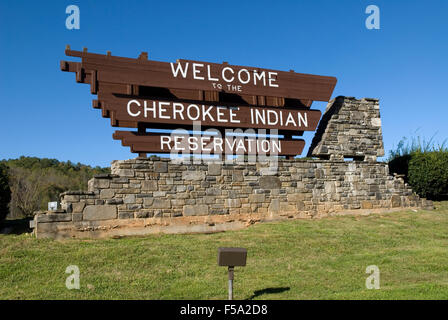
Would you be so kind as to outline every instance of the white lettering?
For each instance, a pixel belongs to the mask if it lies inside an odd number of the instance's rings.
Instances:
[[[276,81],[276,78],[272,78],[273,75],[277,76],[277,72],[268,72],[268,76],[269,78],[268,82],[270,87],[278,87],[278,84],[275,84],[272,82]]]
[[[268,124],[271,125],[276,125],[278,122],[278,115],[276,111],[272,110],[267,110]],[[271,116],[272,114],[275,118],[275,120],[274,121]]]
[[[255,69],[254,74],[254,85],[258,84],[257,83],[257,80],[263,80],[263,85],[266,86],[266,75],[264,70],[262,73],[259,74]]]
[[[240,123],[241,121],[233,118],[237,117],[236,116],[235,110],[233,109],[231,109],[229,110],[230,114],[230,122],[235,123]],[[239,111],[239,108],[238,109]]]
[[[164,150],[164,146],[165,144],[167,148],[165,149],[170,150],[171,150],[170,144],[171,140],[171,137],[169,136],[161,136],[160,139],[161,149]]]
[[[216,107],[217,111],[217,121],[220,122],[228,122],[228,120],[221,117],[225,116],[224,115],[224,112],[222,110],[226,108],[224,107]]]
[[[239,81],[243,84],[247,84],[250,80],[250,74],[248,70],[246,69],[241,69],[238,73],[238,77]],[[247,77],[247,80],[243,81],[242,76],[241,78],[241,74],[242,72],[246,73]]]
[[[171,104],[168,102],[159,102],[159,118],[162,119],[170,119],[170,117],[166,115],[164,115],[162,114],[167,112],[166,108],[162,107],[164,106],[168,106]]]
[[[173,119],[177,119],[176,116],[176,114],[179,114],[179,118],[182,120],[184,120],[183,112],[184,110],[184,105],[181,103],[174,102],[173,105]],[[179,107],[179,111],[178,109]]]
[[[196,75],[200,73],[200,70],[195,69],[198,67],[202,67],[204,66],[203,64],[193,63],[193,78],[199,80],[204,80],[204,77],[198,75]]]
[[[130,100],[127,105],[127,111],[130,116],[135,117],[139,116],[141,112],[141,111],[136,112],[138,113],[133,113],[131,110],[131,105],[132,103],[137,104],[138,108],[139,107],[141,106],[139,102],[136,100]]]
[[[212,78],[211,76],[210,65],[207,65],[207,72],[208,80],[211,81],[219,81],[219,79],[217,78]]]
[[[213,106],[209,106],[209,108],[205,110],[205,105],[202,105],[203,111],[203,118],[202,116],[203,121],[206,121],[206,117],[208,116],[210,120],[210,121],[214,122],[214,118],[212,116],[210,112],[214,107]]]
[[[192,104],[187,107],[187,116],[190,120],[194,121],[199,119],[200,115],[200,110],[198,106],[194,104]],[[191,109],[195,109],[196,111],[196,116],[194,117],[192,117],[191,113]]]
[[[144,104],[144,117],[147,118],[148,116],[148,111],[152,111],[153,115],[153,116],[151,117],[156,118],[156,103],[157,102],[153,101],[152,106],[152,108],[151,108],[147,106],[147,102],[145,99]]]
[[[305,127],[309,126],[308,125],[307,118],[307,113],[304,114],[304,117],[299,111],[298,116],[298,125],[301,126],[302,122]]]
[[[223,67],[222,73],[222,77],[226,82],[230,82],[234,81],[234,76],[231,77],[230,79],[226,78],[225,73],[226,69],[227,70],[231,71],[232,74],[234,74],[233,68],[232,70],[230,67],[225,67],[224,69]]]
[[[183,69],[181,63],[177,63],[176,71],[174,68],[174,64],[170,62],[172,71],[174,77],[178,77],[177,76],[179,72],[180,71],[183,78],[186,78],[189,64],[188,61],[185,66],[185,69]]]

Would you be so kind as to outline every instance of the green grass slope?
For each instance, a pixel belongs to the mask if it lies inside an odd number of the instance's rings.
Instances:
[[[437,209],[433,211],[407,211],[358,217],[343,216],[311,221],[299,220],[257,224],[244,230],[213,234],[175,235],[153,235],[144,237],[102,240],[38,240],[27,234],[19,235],[0,235],[0,299],[226,299],[227,289],[227,268],[217,266],[217,248],[221,246],[240,246],[248,249],[247,267],[236,267],[234,286],[235,299],[448,299],[448,202],[437,203]],[[80,270],[80,290],[68,290],[65,286],[66,277],[65,268],[70,265],[77,265]],[[380,290],[369,290],[365,288],[366,268],[370,265],[377,265],[380,270]]]

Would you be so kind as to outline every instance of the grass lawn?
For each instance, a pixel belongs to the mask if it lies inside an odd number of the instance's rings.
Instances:
[[[271,223],[257,224],[244,230],[213,234],[177,235],[152,235],[144,237],[103,240],[37,240],[28,234],[16,235],[0,235],[0,299],[225,299],[227,294],[227,268],[217,266],[217,248],[221,246],[240,246],[248,249],[247,267],[236,267],[234,286],[235,299],[448,299],[448,202],[436,203],[437,209],[433,211],[407,211],[358,217],[348,216],[333,217],[314,221],[294,220]],[[80,290],[68,290],[65,286],[66,275],[65,270],[68,265],[77,265],[80,270]],[[380,290],[369,290],[365,288],[366,268],[370,265],[377,265],[380,270]]]

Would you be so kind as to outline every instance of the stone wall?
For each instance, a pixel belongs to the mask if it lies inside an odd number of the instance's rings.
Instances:
[[[356,99],[353,97],[340,96],[330,101],[320,122],[307,156],[318,157],[322,159],[337,160],[344,160],[344,158],[350,158],[368,161],[376,161],[378,156],[383,156],[384,152],[379,105],[379,100],[370,98]]]
[[[360,100],[350,97],[338,97],[329,103],[313,140],[308,155],[321,158],[317,160],[308,159],[278,160],[275,166],[268,162],[252,164],[238,162],[224,163],[178,164],[167,159],[151,158],[112,162],[111,170],[112,174],[96,176],[88,182],[88,191],[69,191],[61,194],[62,211],[37,214],[32,224],[37,237],[76,237],[85,238],[136,235],[160,232],[175,233],[200,232],[214,232],[242,228],[256,222],[292,218],[315,218],[341,213],[360,213],[409,208],[432,208],[432,202],[420,199],[400,177],[388,175],[388,164],[376,162],[377,156],[384,155],[378,99],[365,98]],[[343,160],[348,157],[356,160],[349,162]]]
[[[267,170],[269,163],[244,164],[230,163],[175,164],[168,159],[148,158],[112,162],[112,174],[96,176],[88,182],[88,192],[70,191],[61,194],[62,213],[37,214],[33,223],[37,237],[102,237],[144,234],[159,232],[181,233],[190,232],[212,232],[242,228],[255,222],[291,218],[314,218],[352,210],[359,212],[370,212],[387,209],[410,207],[419,208],[428,208],[432,206],[431,202],[419,198],[401,178],[388,175],[388,166],[383,163],[358,161],[351,162],[319,160],[279,160],[276,170]]]

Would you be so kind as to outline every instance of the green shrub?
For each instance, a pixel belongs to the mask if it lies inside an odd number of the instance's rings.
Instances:
[[[418,195],[434,200],[438,200],[446,198],[448,195],[448,151],[432,151],[430,152],[415,152],[411,154],[409,162],[408,175],[408,180],[413,189]]]
[[[11,191],[9,186],[8,171],[8,167],[0,163],[0,222],[4,220],[6,217],[8,213],[8,207],[11,197]]]
[[[405,155],[397,156],[390,160],[388,164],[389,166],[389,171],[391,174],[395,173],[400,175],[404,175],[404,178],[405,182],[408,182],[408,176],[409,162],[411,158],[411,154],[407,154]]]

